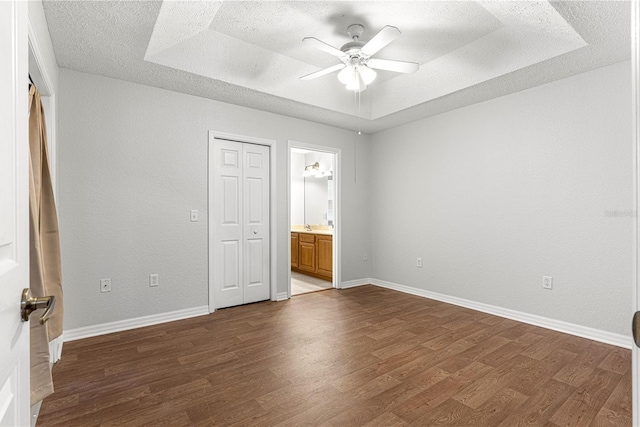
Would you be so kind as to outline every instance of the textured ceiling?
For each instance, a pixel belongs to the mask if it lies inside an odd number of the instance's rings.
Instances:
[[[216,2],[78,1],[44,1],[44,7],[59,66],[177,91],[350,129],[359,128],[370,133],[628,59],[630,52],[630,4],[626,2],[555,2],[341,1],[220,1]],[[301,76],[338,63],[338,58],[303,44],[302,37],[313,36],[338,48],[349,40],[345,27],[353,23],[364,24],[364,42],[386,25],[397,26],[403,33],[374,57],[420,62],[420,70],[411,76],[382,71],[361,97],[361,106],[356,108],[355,98],[332,74],[310,81],[298,80]]]

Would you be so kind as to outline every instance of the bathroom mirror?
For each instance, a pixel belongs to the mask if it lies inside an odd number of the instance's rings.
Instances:
[[[333,154],[303,150],[291,150],[291,180],[290,184],[291,196],[291,225],[333,225],[333,207],[334,201],[333,176],[329,175],[333,169]],[[303,176],[304,170],[308,170],[307,176]]]
[[[330,177],[323,177],[319,178],[313,177],[304,177],[304,224],[321,225],[329,225],[329,210],[330,206],[329,189],[329,182],[333,183],[333,179],[329,180]]]

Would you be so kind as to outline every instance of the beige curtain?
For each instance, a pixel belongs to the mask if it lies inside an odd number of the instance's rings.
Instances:
[[[49,321],[44,325],[40,325],[39,321],[42,311],[35,312],[30,319],[31,345],[31,405],[35,404],[53,392],[49,350],[49,341],[62,335],[63,309],[60,248],[57,217],[49,167],[46,131],[44,113],[39,92],[33,84],[29,91],[29,106],[30,110],[29,127],[30,157],[30,290],[33,297],[54,295],[56,299],[55,311]]]

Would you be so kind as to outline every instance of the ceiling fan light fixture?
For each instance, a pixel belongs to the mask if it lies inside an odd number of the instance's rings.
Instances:
[[[374,70],[370,68],[365,65],[360,65],[362,66],[358,67],[358,71],[364,82],[367,85],[371,84],[375,79],[377,75],[377,74]]]
[[[347,90],[359,92],[365,90],[367,86],[375,79],[376,75],[375,71],[363,65],[352,64],[346,67],[338,74],[338,78],[341,83],[346,85]]]
[[[346,85],[350,84],[353,80],[354,67],[351,64],[343,69],[338,73],[338,79],[342,84]]]
[[[360,92],[366,90],[367,87],[359,72],[358,72],[356,68],[352,76],[354,76],[351,82],[350,82],[346,85],[346,89],[352,91],[356,92]]]

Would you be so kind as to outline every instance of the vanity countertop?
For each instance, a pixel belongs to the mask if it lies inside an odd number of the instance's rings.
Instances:
[[[313,226],[311,231],[305,229],[304,226],[292,226],[291,228],[291,232],[302,233],[312,234],[325,235],[333,235],[333,229],[330,228],[325,226],[320,226],[321,228],[315,228],[319,226]]]

